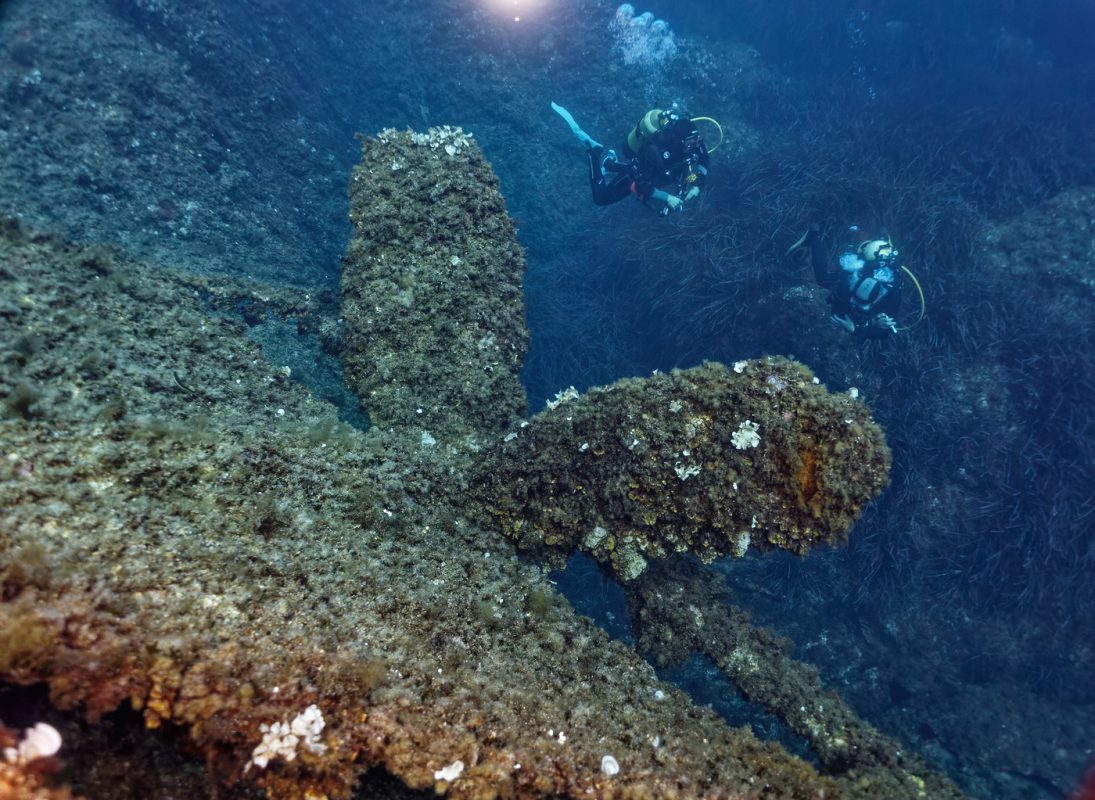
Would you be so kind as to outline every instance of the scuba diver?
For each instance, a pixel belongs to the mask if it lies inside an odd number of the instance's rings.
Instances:
[[[550,107],[567,123],[575,137],[586,146],[589,165],[589,179],[594,202],[605,207],[631,195],[644,204],[653,199],[661,204],[660,214],[665,215],[670,211],[683,212],[686,203],[698,197],[708,172],[709,152],[694,122],[703,120],[718,124],[708,117],[689,118],[686,114],[671,110],[653,109],[644,114],[631,130],[619,150],[606,148],[583,131],[566,109],[553,102]]]
[[[915,276],[905,267],[898,264],[898,251],[889,239],[861,239],[858,226],[850,226],[852,240],[838,259],[839,270],[829,271],[827,249],[817,226],[813,224],[806,233],[787,250],[785,256],[804,248],[808,248],[817,284],[830,290],[831,322],[851,334],[866,338],[885,338],[898,332],[897,317],[901,301],[901,271],[907,274],[916,286],[921,301],[920,314],[913,326],[924,317],[924,297]]]

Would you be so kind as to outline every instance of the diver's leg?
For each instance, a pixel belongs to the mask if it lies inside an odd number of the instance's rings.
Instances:
[[[621,171],[607,171],[605,167],[606,162],[611,161],[615,163],[616,156],[614,151],[610,150],[605,153],[604,148],[599,146],[589,150],[587,154],[589,163],[589,174],[591,190],[595,204],[605,206],[615,203],[627,196],[631,193],[631,178],[628,173]]]
[[[568,125],[572,133],[588,148],[599,148],[603,146],[582,130],[573,117],[566,109],[552,101],[551,107]]]
[[[591,191],[594,202],[598,205],[608,205],[612,201],[607,199],[605,174],[601,165],[602,161],[603,147],[598,146],[588,149],[587,154],[589,169],[589,178]]]
[[[820,229],[817,224],[811,224],[803,235],[793,244],[789,247],[785,254],[785,258],[798,250],[805,248],[809,250],[811,262],[816,282],[823,287],[828,287],[830,282],[827,259],[827,248],[821,236]]]
[[[830,278],[828,267],[827,249],[819,230],[812,228],[807,235],[807,246],[809,247],[811,262],[816,282],[823,287],[828,287],[830,283]]]

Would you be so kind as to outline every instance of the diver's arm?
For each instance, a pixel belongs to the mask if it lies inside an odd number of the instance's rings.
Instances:
[[[657,200],[656,193],[659,191],[650,175],[642,169],[641,165],[635,179],[635,190],[637,197],[641,202],[645,202],[653,196]]]
[[[819,286],[826,288],[831,288],[834,282],[834,274],[829,270],[828,253],[825,242],[818,230],[811,228],[807,238],[810,254],[811,263],[815,278]]]
[[[683,207],[683,203],[682,199],[674,195],[668,193],[660,189],[654,189],[650,197],[665,204],[667,208],[674,211],[678,211]]]
[[[637,159],[635,182],[635,191],[638,199],[644,203],[652,197],[665,202],[663,197],[659,197],[659,191],[662,196],[667,196],[665,192],[661,192],[656,185],[661,169],[661,158],[660,151],[652,142],[647,141],[641,149]]]
[[[861,326],[857,326],[857,333],[861,333],[865,338],[884,338],[897,333],[896,321],[900,307],[900,295],[895,286],[873,307],[870,319]]]

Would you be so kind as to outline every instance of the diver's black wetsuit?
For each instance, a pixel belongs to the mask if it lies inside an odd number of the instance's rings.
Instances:
[[[594,202],[598,205],[610,205],[632,194],[645,203],[657,189],[662,188],[671,194],[680,195],[692,187],[701,188],[706,177],[710,157],[701,139],[690,154],[686,151],[685,138],[699,135],[690,119],[682,119],[675,125],[646,137],[637,155],[628,159],[626,155],[632,153],[626,145],[618,152],[625,154],[624,160],[609,160],[602,171],[603,148],[593,148],[588,151],[590,183]],[[693,180],[686,183],[686,179],[691,173]]]
[[[631,194],[635,180],[636,167],[634,161],[625,161],[621,162],[609,159],[602,172],[601,162],[604,157],[604,147],[588,149],[590,186],[595,204],[605,206],[615,203]]]
[[[810,233],[807,241],[810,251],[812,266],[817,283],[830,291],[830,302],[833,315],[850,319],[855,327],[853,334],[867,338],[886,338],[894,332],[888,327],[871,324],[879,315],[885,314],[896,320],[900,305],[900,284],[896,266],[888,267],[892,274],[892,281],[879,281],[880,287],[869,300],[861,299],[856,293],[868,279],[875,279],[875,272],[882,267],[876,264],[865,264],[862,269],[852,272],[839,267],[830,272],[827,248],[819,233],[815,231]]]
[[[709,161],[709,156],[705,145],[698,137],[698,132],[691,120],[681,119],[671,127],[658,132],[645,141],[637,158],[638,164],[635,191],[639,199],[644,202],[659,188],[673,194],[682,196],[691,187],[701,188],[706,178]],[[694,136],[699,142],[691,153],[686,150],[685,140]],[[691,171],[694,180],[686,183],[686,179]]]

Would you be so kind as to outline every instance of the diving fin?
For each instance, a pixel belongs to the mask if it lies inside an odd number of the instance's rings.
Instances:
[[[802,236],[793,244],[788,248],[784,255],[785,258],[789,256],[796,251],[813,245],[814,239],[819,235],[819,231],[817,225],[810,225]]]
[[[587,148],[598,148],[603,146],[581,129],[568,110],[552,101],[551,105],[552,109],[566,122],[574,136],[580,140]]]

